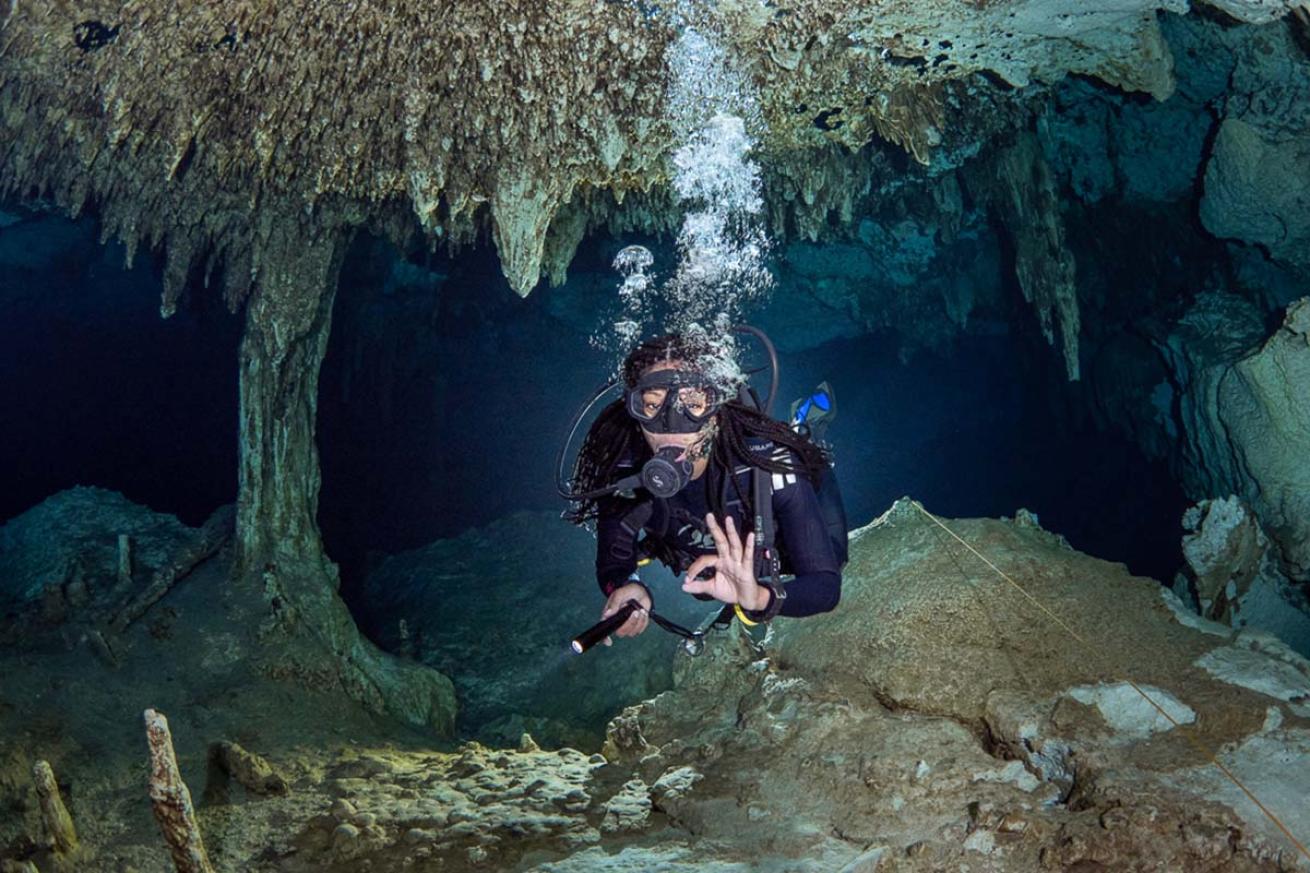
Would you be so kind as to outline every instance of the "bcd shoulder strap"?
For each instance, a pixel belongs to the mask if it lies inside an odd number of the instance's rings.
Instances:
[[[775,591],[780,595],[781,589],[779,582],[780,562],[775,545],[775,527],[772,500],[772,473],[752,464],[752,479],[753,487],[752,500],[754,512],[755,550],[756,575],[759,580],[768,579]]]

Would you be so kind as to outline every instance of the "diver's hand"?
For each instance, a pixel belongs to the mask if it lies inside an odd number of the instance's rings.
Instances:
[[[617,636],[624,637],[637,636],[645,630],[649,622],[649,612],[652,605],[651,600],[644,586],[634,583],[629,583],[614,590],[608,597],[601,616],[602,620],[621,610],[629,599],[635,599],[642,605],[641,609],[634,610],[625,622],[613,634]],[[608,635],[604,641],[605,645],[612,646],[612,638]]]
[[[721,528],[711,513],[705,519],[716,546],[717,554],[698,557],[689,567],[681,589],[690,593],[707,593],[721,602],[741,605],[743,609],[759,609],[768,603],[769,592],[757,582],[754,571],[755,537],[752,531],[742,543],[731,516],[725,517],[725,527]],[[696,578],[709,567],[714,569],[714,574],[708,581]]]

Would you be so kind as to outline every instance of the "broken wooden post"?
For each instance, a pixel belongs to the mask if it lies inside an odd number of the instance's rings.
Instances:
[[[189,791],[179,772],[166,717],[152,709],[147,709],[144,714],[151,761],[149,789],[154,815],[169,846],[176,869],[181,873],[215,873],[204,848]]]
[[[62,799],[51,767],[46,760],[37,760],[33,767],[33,777],[40,803],[42,819],[51,838],[55,852],[60,855],[70,855],[78,849],[78,838],[70,815]]]

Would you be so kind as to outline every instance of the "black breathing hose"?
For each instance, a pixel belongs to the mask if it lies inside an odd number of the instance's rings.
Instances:
[[[763,405],[762,412],[769,416],[779,388],[780,366],[775,346],[763,331],[750,325],[741,324],[732,326],[731,330],[738,333],[747,333],[752,335],[761,342],[768,354],[771,372],[769,392]]]
[[[597,402],[607,393],[618,384],[618,378],[611,378],[597,389],[575,417],[568,433],[557,454],[556,465],[557,472],[556,481],[557,490],[561,497],[571,501],[591,499],[610,493],[614,490],[613,486],[593,492],[583,493],[574,493],[566,486],[564,467],[568,449],[583,421]]]

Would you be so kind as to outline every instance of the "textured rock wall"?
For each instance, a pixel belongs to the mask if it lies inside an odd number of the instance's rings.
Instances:
[[[1165,102],[1120,101],[1087,82],[1060,87],[1039,114],[1037,130],[1046,158],[1068,198],[1062,206],[1066,231],[1077,260],[1084,362],[1090,375],[1090,399],[1105,420],[1128,431],[1151,455],[1168,458],[1192,500],[1239,496],[1249,503],[1293,579],[1305,579],[1304,478],[1294,457],[1304,454],[1305,397],[1298,359],[1299,303],[1310,277],[1303,261],[1304,168],[1299,165],[1310,95],[1310,70],[1296,23],[1267,27],[1237,26],[1191,17],[1167,19],[1164,30],[1176,60],[1177,91]]]
[[[307,239],[312,228],[375,224],[400,237],[418,225],[435,239],[468,243],[480,225],[490,227],[511,286],[525,294],[537,281],[555,214],[577,194],[604,189],[611,213],[629,192],[647,191],[665,180],[670,131],[663,115],[669,24],[631,4],[580,2],[499,4],[360,3],[350,7],[252,2],[223,6],[100,0],[96,3],[11,4],[0,22],[0,117],[7,132],[0,191],[47,197],[74,213],[93,203],[104,218],[106,234],[167,251],[165,312],[171,311],[188,275],[225,266],[225,293],[234,304],[260,274],[272,224],[285,223]],[[876,138],[904,148],[925,164],[969,112],[949,83],[987,72],[1014,86],[1054,81],[1073,71],[1163,99],[1172,90],[1172,58],[1156,24],[1156,10],[1185,11],[1176,0],[1138,0],[1103,9],[1053,0],[860,4],[836,1],[768,7],[724,3],[708,21],[763,94],[766,163],[796,168],[780,174],[802,182],[779,194],[812,202],[818,183],[812,155],[832,142],[856,149]],[[1293,3],[1227,1],[1227,12],[1249,20],[1277,17]]]
[[[1310,102],[1310,66],[1292,28],[1263,28],[1233,54],[1229,66],[1229,86],[1218,105],[1221,119],[1205,171],[1200,217],[1206,228],[1217,237],[1237,239],[1264,249],[1270,257],[1310,272],[1310,117],[1305,108]]]
[[[0,749],[0,796],[17,814],[0,818],[0,861],[49,864],[24,760],[30,751],[45,754],[72,785],[69,807],[88,853],[80,871],[170,870],[143,792],[136,698],[146,692],[172,707],[180,767],[199,797],[197,817],[217,869],[224,871],[492,870],[579,873],[624,870],[818,873],[872,871],[1186,870],[1201,873],[1279,873],[1310,868],[1306,859],[1192,743],[1208,747],[1299,839],[1310,830],[1307,772],[1295,764],[1310,753],[1310,664],[1268,636],[1222,626],[1193,615],[1158,584],[1072,550],[1022,510],[1014,520],[970,519],[945,522],[1085,639],[1081,644],[904,500],[854,535],[842,602],[833,612],[745,633],[740,623],[712,635],[700,657],[673,659],[675,686],[612,717],[602,750],[546,749],[525,733],[499,749],[469,741],[453,749],[364,720],[352,707],[318,694],[290,694],[251,675],[241,654],[250,629],[228,612],[239,605],[206,577],[175,591],[176,626],[204,631],[184,635],[136,628],[129,669],[110,675],[55,651],[38,663],[0,648],[0,668],[22,663],[0,721],[20,750]],[[265,796],[244,790],[219,772],[203,776],[207,749],[237,739],[279,773],[289,790]],[[576,659],[599,672],[622,660],[634,641]],[[537,570],[530,547],[503,556],[508,574],[521,578]],[[1143,700],[1130,681],[1157,702],[1167,717]],[[504,627],[488,609],[484,629]]]
[[[1310,582],[1310,463],[1310,358],[1310,297],[1289,306],[1282,326],[1255,352],[1236,362],[1221,378],[1216,405],[1209,412],[1208,429],[1222,436],[1239,477],[1229,485],[1247,497],[1264,523],[1276,531],[1283,554],[1296,578]]]
[[[1310,590],[1289,580],[1278,550],[1248,506],[1239,497],[1202,501],[1185,514],[1183,523],[1188,532],[1183,539],[1183,549],[1190,573],[1175,581],[1174,591],[1203,616],[1236,627],[1251,627],[1272,633],[1300,653],[1310,653]]]
[[[1140,363],[1109,363],[1106,368],[1124,380],[1117,390],[1139,396],[1120,410],[1137,409],[1117,421],[1132,428],[1143,446],[1168,458],[1187,492],[1201,504],[1184,517],[1184,553],[1190,565],[1195,606],[1205,615],[1241,626],[1249,624],[1277,633],[1300,650],[1310,650],[1305,629],[1307,602],[1310,480],[1305,459],[1310,456],[1310,381],[1310,298],[1295,302],[1282,313],[1282,325],[1268,334],[1260,308],[1237,293],[1213,291],[1199,294],[1163,337],[1148,339],[1164,363],[1145,379],[1132,378]],[[1241,616],[1232,605],[1241,600],[1250,602]]]
[[[1305,458],[1310,456],[1310,342],[1310,301],[1297,301],[1285,310],[1281,326],[1268,336],[1258,307],[1234,293],[1201,293],[1157,346],[1166,363],[1169,382],[1159,398],[1170,442],[1176,442],[1174,464],[1188,492],[1195,497],[1241,495],[1277,544],[1288,575],[1303,582],[1310,578],[1307,523],[1310,486]]]
[[[1310,824],[1299,798],[1305,778],[1284,765],[1310,744],[1310,665],[1268,636],[1241,634],[1195,617],[1152,581],[1128,576],[1120,567],[1078,555],[1022,511],[1014,521],[968,520],[948,524],[1070,628],[1080,641],[903,500],[876,522],[854,534],[841,605],[832,614],[779,624],[758,648],[744,640],[722,641],[698,662],[683,662],[675,691],[630,709],[612,722],[605,755],[633,766],[648,786],[656,809],[712,846],[730,845],[749,833],[758,866],[791,855],[797,869],[844,869],[833,857],[849,851],[851,870],[1143,869],[1246,870],[1310,867],[1283,835],[1191,743],[1220,750],[1224,761],[1299,837]],[[1174,720],[1164,717],[1127,683],[1135,683]]]

